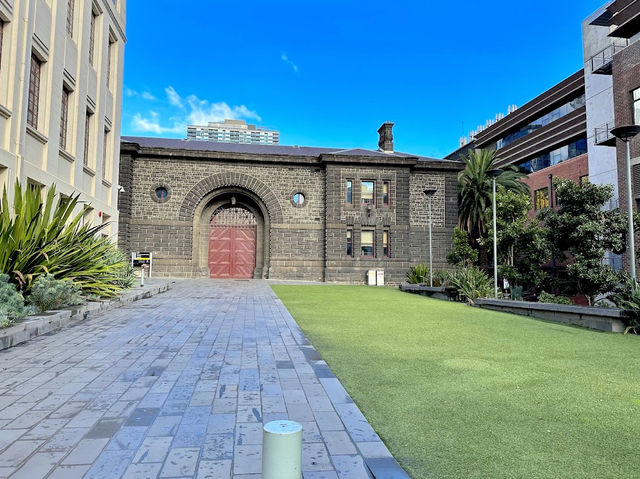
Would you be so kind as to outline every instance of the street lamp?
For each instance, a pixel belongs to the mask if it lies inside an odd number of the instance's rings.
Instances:
[[[634,282],[636,281],[635,260],[635,247],[633,221],[632,189],[631,172],[630,145],[630,140],[640,132],[640,125],[629,125],[627,126],[622,126],[612,129],[611,132],[614,136],[626,143],[626,172],[627,194],[628,218],[628,228],[630,259],[630,274]]]
[[[424,193],[428,198],[428,218],[429,240],[429,265],[430,283],[430,287],[433,287],[433,278],[432,255],[432,198],[438,190],[434,189],[425,189]]]
[[[499,169],[493,169],[486,172],[487,176],[492,179],[492,188],[493,196],[492,194],[493,217],[493,252],[494,274],[494,295],[495,299],[498,299],[498,275],[497,242],[497,224],[496,201],[496,178],[504,172]]]

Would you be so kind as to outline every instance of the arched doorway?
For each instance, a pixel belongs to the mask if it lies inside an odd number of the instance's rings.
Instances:
[[[231,278],[244,279],[253,278],[256,267],[257,239],[258,222],[255,216],[250,210],[240,206],[230,206],[226,205],[218,208],[211,217],[209,232],[209,269],[211,278]]]

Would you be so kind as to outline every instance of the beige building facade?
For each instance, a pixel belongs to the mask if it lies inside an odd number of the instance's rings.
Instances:
[[[118,212],[117,207],[123,65],[125,41],[126,0],[0,0],[0,190],[6,186],[10,204],[13,200],[15,179],[19,179],[22,185],[31,184],[47,188],[54,184],[61,195],[81,194],[78,208],[85,209],[85,220],[94,224],[109,223],[104,233],[117,239]]]

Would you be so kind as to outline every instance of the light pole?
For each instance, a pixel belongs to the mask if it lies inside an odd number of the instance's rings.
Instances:
[[[496,200],[496,178],[504,172],[499,169],[494,169],[492,170],[488,170],[486,174],[492,179],[492,193],[493,221],[493,252],[494,274],[494,295],[495,299],[498,299],[498,270],[497,247],[497,223]]]
[[[640,132],[640,125],[629,125],[627,126],[622,126],[612,129],[611,132],[614,136],[626,143],[626,176],[627,196],[628,218],[628,229],[630,260],[630,274],[633,281],[636,282],[635,257],[635,247],[633,221],[632,185],[631,174],[630,141],[634,137]]]
[[[428,220],[429,242],[429,265],[430,283],[430,287],[433,287],[433,278],[432,255],[432,198],[435,194],[437,190],[435,189],[425,189],[424,193],[428,198]]]

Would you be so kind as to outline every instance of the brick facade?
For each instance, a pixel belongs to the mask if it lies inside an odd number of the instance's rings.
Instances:
[[[255,277],[322,281],[363,282],[369,269],[384,269],[387,282],[400,282],[411,264],[428,261],[427,199],[422,191],[426,188],[437,189],[432,203],[434,267],[444,267],[457,217],[457,173],[463,167],[460,163],[359,150],[349,154],[331,150],[317,154],[296,154],[292,147],[284,154],[231,153],[197,150],[148,147],[130,140],[122,142],[120,183],[124,190],[120,197],[121,220],[119,242],[124,251],[154,251],[154,274],[166,276],[186,277],[209,276],[207,259],[209,222],[215,211],[233,202],[253,212],[258,222],[257,255]],[[367,258],[359,256],[362,230],[374,231],[374,257]],[[363,205],[360,195],[360,181],[375,181],[375,206]],[[353,257],[347,257],[346,242],[347,228],[353,233]],[[161,186],[169,191],[168,199],[159,201],[154,190]],[[385,231],[390,239],[389,255],[384,257],[382,244]],[[353,182],[352,204],[346,202],[347,179]],[[296,205],[292,200],[294,193],[302,193],[305,198],[304,205]],[[383,183],[388,185],[388,206],[382,202]]]

